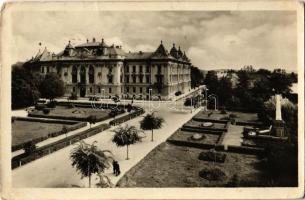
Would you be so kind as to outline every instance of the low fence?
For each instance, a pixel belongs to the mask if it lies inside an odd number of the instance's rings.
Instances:
[[[81,140],[97,134],[111,127],[107,124],[102,124],[100,125],[92,128],[76,134],[74,135],[69,136],[65,138],[52,143],[41,147],[37,148],[32,154],[28,155],[24,153],[16,156],[12,158],[11,164],[13,169],[40,158],[50,154],[65,147],[77,142]]]
[[[41,119],[33,118],[27,118],[17,117],[13,117],[14,120],[29,121],[39,122],[48,123],[54,123],[72,125],[66,127],[66,130],[55,131],[48,134],[49,135],[39,137],[22,143],[17,145],[13,145],[11,148],[11,151],[14,151],[19,150],[23,148],[25,144],[31,142],[32,144],[36,144],[43,141],[53,137],[55,137],[66,133],[86,126],[88,124],[85,122],[70,121],[58,120]]]
[[[210,119],[206,118],[194,117],[193,120],[196,121],[205,122],[220,123],[226,124],[229,120],[224,120]]]

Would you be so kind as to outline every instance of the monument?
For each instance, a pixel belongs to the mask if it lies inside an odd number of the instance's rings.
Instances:
[[[276,110],[275,116],[275,120],[273,122],[273,132],[274,136],[280,137],[284,137],[285,135],[285,123],[282,119],[281,110],[281,96],[280,94],[276,94],[275,97],[275,112]]]

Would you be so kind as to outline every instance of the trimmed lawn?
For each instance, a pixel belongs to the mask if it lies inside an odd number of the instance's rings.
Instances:
[[[49,114],[44,114],[42,110],[35,110],[31,113],[33,114],[37,114],[42,115],[55,117],[58,116],[72,117],[85,118],[89,117],[91,115],[95,115],[99,118],[109,117],[108,116],[108,112],[109,114],[110,110],[101,109],[93,108],[86,108],[80,107],[70,108],[63,106],[56,106],[56,108],[52,109],[51,109]]]
[[[220,136],[221,135],[216,134],[202,133],[191,132],[185,131],[180,131],[182,130],[175,132],[169,139],[173,140],[182,141],[186,141],[194,143],[207,144],[216,144],[217,141]],[[204,135],[205,138],[201,140],[198,140],[198,141],[190,139],[193,134],[199,134]]]
[[[208,127],[204,127],[203,124],[206,122],[201,122],[193,120],[190,121],[183,125],[198,127],[201,128],[212,128],[221,129],[225,128],[226,124],[222,123],[214,123],[213,121],[213,125]]]
[[[50,133],[62,130],[63,126],[64,126],[68,127],[72,125],[65,124],[51,123],[36,122],[32,121],[15,120],[12,124],[12,146],[17,145],[30,140],[38,138],[44,136],[46,136]]]
[[[250,122],[259,122],[258,119],[257,114],[255,113],[248,113],[233,111],[227,111],[227,114],[221,114],[220,111],[213,111],[213,114],[209,116],[208,117],[208,113],[211,111],[205,112],[207,111],[202,111],[195,116],[193,117],[201,118],[217,120],[221,120],[227,118],[225,117],[229,117],[230,114],[234,114],[237,116],[236,119],[237,121]]]
[[[268,178],[263,162],[255,155],[249,155],[233,153],[226,153],[227,157],[224,163],[211,162],[207,161],[202,161],[197,158],[202,151],[208,151],[205,150],[194,148],[178,146],[166,143],[162,143],[152,151],[134,167],[121,178],[117,185],[119,187],[228,187],[228,182],[231,181],[233,176],[236,175],[237,177],[239,187],[264,186],[266,181]],[[225,178],[220,181],[209,181],[199,176],[199,172],[203,169],[212,169],[216,167],[219,168],[226,174]]]

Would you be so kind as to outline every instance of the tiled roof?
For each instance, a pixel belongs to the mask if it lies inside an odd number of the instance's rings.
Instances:
[[[128,59],[149,59],[153,53],[154,52],[130,52],[125,54],[127,60]]]
[[[116,58],[129,60],[162,59],[170,59],[189,62],[190,61],[185,54],[181,50],[177,50],[174,45],[171,50],[169,54],[167,50],[162,43],[162,40],[155,52],[141,52],[143,51],[125,53],[121,46],[113,46],[115,45],[107,46],[102,39],[102,42],[89,42],[75,46],[75,49],[69,42],[63,51],[56,54],[48,52],[46,48],[41,52],[40,49],[36,56],[31,59],[30,62],[47,61],[54,61],[58,60],[62,61],[66,60],[70,61],[71,60],[89,60],[93,59],[104,60]],[[122,57],[115,57],[120,56]]]

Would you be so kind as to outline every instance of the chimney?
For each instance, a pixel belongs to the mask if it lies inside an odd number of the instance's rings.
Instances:
[[[104,38],[102,38],[102,43],[104,43]]]
[[[89,42],[88,38],[87,40],[87,44]]]
[[[96,41],[94,37],[93,40],[94,43]]]

